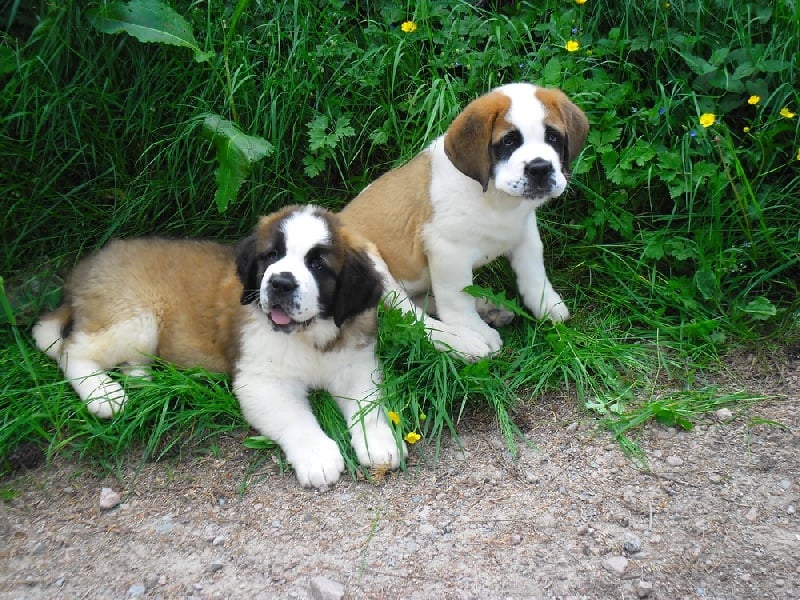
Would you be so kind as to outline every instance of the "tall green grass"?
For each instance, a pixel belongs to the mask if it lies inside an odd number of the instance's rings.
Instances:
[[[336,209],[382,172],[412,156],[437,135],[468,101],[500,83],[523,80],[562,87],[588,114],[592,129],[567,194],[540,212],[551,274],[575,316],[561,326],[521,318],[503,333],[506,344],[498,356],[470,365],[431,349],[416,326],[389,310],[381,314],[381,353],[385,363],[387,404],[400,415],[399,434],[414,432],[435,443],[443,432],[458,429],[458,418],[470,403],[488,403],[511,447],[519,440],[512,415],[549,391],[565,389],[624,442],[632,424],[653,418],[682,426],[722,402],[737,402],[736,390],[706,391],[697,374],[717,368],[720,355],[738,344],[788,344],[798,339],[800,260],[800,148],[798,73],[800,6],[784,1],[766,5],[730,2],[523,2],[512,4],[427,1],[411,3],[245,2],[171,5],[188,21],[202,50],[213,53],[210,62],[194,62],[191,50],[140,42],[125,34],[103,34],[91,27],[87,11],[107,3],[13,3],[0,14],[0,187],[2,228],[0,366],[2,372],[0,445],[5,453],[26,439],[51,452],[71,451],[115,466],[134,445],[154,459],[186,440],[244,427],[224,378],[160,367],[152,383],[133,390],[132,411],[110,423],[97,422],[81,407],[55,366],[33,348],[28,332],[38,312],[57,303],[60,277],[77,259],[112,237],[155,233],[234,240],[248,232],[257,216],[289,203],[314,202]],[[274,151],[256,163],[234,201],[221,213],[215,203],[217,159],[213,144],[203,135],[202,121],[213,113],[269,143]],[[479,283],[513,299],[515,292],[508,265],[502,261],[479,274]],[[322,397],[320,417],[341,438],[342,430]],[[699,122],[705,113],[715,115],[709,128]],[[408,20],[417,26],[411,33],[400,28]]]

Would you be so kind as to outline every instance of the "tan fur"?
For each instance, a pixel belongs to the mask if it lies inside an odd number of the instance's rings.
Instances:
[[[431,172],[430,158],[424,151],[404,165],[383,175],[365,189],[343,209],[339,216],[345,227],[352,231],[357,231],[367,239],[380,242],[380,253],[393,276],[400,280],[415,280],[426,267],[427,263],[421,235],[423,225],[429,221],[432,213],[429,195]]]
[[[233,249],[212,242],[188,241],[179,243],[156,238],[121,241],[113,241],[101,252],[81,262],[73,272],[65,289],[65,304],[43,319],[58,319],[66,326],[65,316],[73,315],[72,330],[92,335],[144,313],[155,314],[158,329],[159,347],[156,354],[163,359],[179,366],[201,366],[212,371],[229,372],[238,351],[236,335],[242,287],[236,274]]]
[[[569,161],[574,161],[586,142],[589,128],[589,123],[584,113],[575,105],[569,99],[562,91],[554,88],[541,88],[536,90],[535,95],[545,106],[547,111],[547,123],[562,132],[567,134],[569,143]]]
[[[492,142],[500,139],[512,126],[504,118],[510,107],[511,101],[509,97],[499,92],[491,92],[470,103],[456,118],[447,130],[445,138],[445,152],[453,164],[465,175],[480,182],[485,192],[490,178],[492,165],[489,147]]]

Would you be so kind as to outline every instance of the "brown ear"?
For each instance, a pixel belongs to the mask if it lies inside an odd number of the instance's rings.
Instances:
[[[586,137],[589,133],[589,121],[583,111],[574,104],[563,91],[552,88],[543,88],[536,91],[536,95],[545,103],[555,107],[561,115],[561,119],[564,123],[564,127],[567,131],[567,138],[569,147],[567,155],[570,163],[576,159],[586,143]]]
[[[499,117],[507,112],[510,105],[510,98],[504,94],[491,92],[470,103],[456,118],[447,130],[444,140],[444,149],[447,156],[456,168],[465,175],[479,182],[482,186],[484,193],[487,189],[493,166],[490,149],[494,127]]]

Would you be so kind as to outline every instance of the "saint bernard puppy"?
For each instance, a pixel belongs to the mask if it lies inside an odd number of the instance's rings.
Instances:
[[[449,329],[442,335],[443,329],[430,322],[430,337],[439,346],[448,346],[469,358],[482,357],[501,348],[499,333],[484,322],[476,309],[476,300],[463,290],[473,282],[473,270],[504,254],[509,257],[524,304],[537,316],[563,322],[570,313],[548,279],[545,270],[542,242],[537,228],[536,209],[565,191],[571,164],[586,142],[589,124],[585,114],[560,90],[519,83],[501,86],[468,104],[439,139],[406,164],[379,177],[344,208],[340,216],[346,227],[357,230],[374,243],[394,278],[409,297],[426,298],[428,312],[434,312]]]
[[[184,241],[153,238],[114,241],[76,266],[65,288],[63,305],[37,322],[32,335],[38,347],[54,359],[93,414],[107,419],[123,409],[127,399],[122,386],[106,372],[118,366],[126,374],[143,376],[154,355],[179,366],[195,366],[233,374],[233,387],[246,420],[259,432],[279,444],[303,486],[321,487],[337,482],[345,466],[338,445],[323,432],[309,407],[309,389],[326,389],[332,394],[351,430],[351,443],[363,465],[398,467],[406,447],[394,437],[381,404],[377,385],[381,375],[376,357],[376,308],[384,288],[384,279],[371,258],[371,244],[344,230],[336,216],[315,206],[294,206],[260,219],[254,233],[235,248],[206,241]]]

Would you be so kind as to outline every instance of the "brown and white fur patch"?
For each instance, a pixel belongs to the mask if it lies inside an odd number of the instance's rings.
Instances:
[[[195,366],[233,374],[233,388],[246,419],[255,429],[280,445],[302,485],[320,487],[336,482],[345,468],[338,445],[323,432],[309,407],[308,394],[312,388],[330,391],[351,429],[351,442],[362,465],[398,467],[406,449],[394,436],[380,402],[378,387],[381,375],[376,356],[376,305],[383,292],[383,275],[374,267],[371,245],[344,229],[336,216],[319,208],[294,206],[260,219],[254,233],[235,248],[211,242],[151,238],[114,241],[76,266],[65,288],[63,305],[41,318],[32,331],[37,346],[56,361],[80,397],[97,417],[109,418],[123,409],[128,399],[124,389],[108,371],[117,367],[129,375],[145,375],[154,355],[182,367]]]
[[[451,124],[446,133],[408,163],[381,176],[350,202],[339,215],[346,226],[359,231],[376,245],[389,270],[406,296],[416,299],[432,294],[440,323],[423,314],[417,301],[416,313],[427,321],[431,338],[439,347],[448,347],[469,358],[482,357],[501,348],[499,333],[484,322],[476,309],[476,300],[463,290],[473,282],[473,271],[502,255],[509,257],[524,304],[537,316],[562,322],[570,313],[546,275],[543,248],[536,221],[536,209],[566,190],[571,164],[585,144],[589,125],[585,114],[560,90],[519,83],[499,87],[469,104]]]

